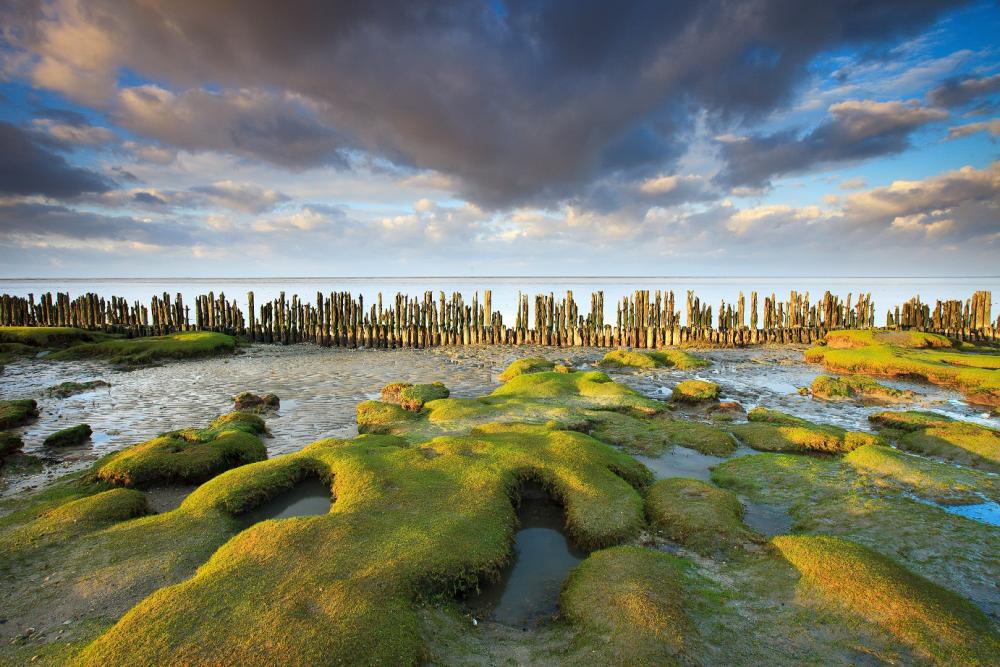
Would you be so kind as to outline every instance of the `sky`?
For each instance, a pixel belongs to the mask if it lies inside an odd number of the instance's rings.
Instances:
[[[1000,3],[923,0],[804,2],[800,0],[574,1],[492,0],[350,2],[245,0],[5,0],[0,12],[0,277],[511,276],[781,276],[996,276],[1000,267]]]

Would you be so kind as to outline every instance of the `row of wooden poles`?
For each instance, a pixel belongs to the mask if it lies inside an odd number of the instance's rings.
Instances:
[[[384,304],[381,292],[367,307],[363,296],[345,292],[317,293],[314,301],[281,295],[256,307],[254,292],[247,293],[248,315],[223,293],[200,295],[188,306],[181,294],[153,296],[149,305],[116,297],[106,299],[92,292],[72,299],[68,293],[46,293],[36,298],[0,295],[0,326],[66,326],[138,336],[160,335],[185,331],[215,331],[245,336],[252,341],[271,343],[311,342],[323,345],[358,347],[419,347],[487,344],[656,348],[691,343],[737,346],[766,343],[811,343],[832,329],[875,327],[875,308],[870,293],[841,298],[828,291],[817,301],[810,301],[809,293],[791,292],[787,300],[750,292],[749,307],[742,291],[733,303],[721,302],[716,310],[689,290],[683,303],[670,291],[638,290],[617,302],[615,323],[605,322],[604,292],[593,292],[588,313],[581,313],[571,291],[557,299],[554,293],[535,295],[533,312],[528,294],[519,294],[514,325],[506,326],[500,312],[492,309],[492,290],[485,290],[482,300],[475,293],[470,304],[458,291],[449,296],[426,291],[421,298],[400,294]],[[933,309],[916,297],[887,313],[887,327],[941,332],[967,340],[996,340],[1000,327],[1000,318],[991,322],[991,292],[978,290],[969,300],[938,301]]]

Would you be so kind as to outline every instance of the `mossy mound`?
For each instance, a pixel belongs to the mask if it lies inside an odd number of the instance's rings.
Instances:
[[[96,470],[97,477],[110,483],[130,487],[145,487],[157,484],[191,484],[203,482],[228,469],[266,459],[266,448],[258,436],[265,431],[264,422],[257,415],[235,412],[217,418],[206,429],[188,429],[169,432],[111,455],[100,462]]]
[[[277,409],[280,405],[280,400],[278,396],[272,393],[267,393],[262,395],[258,395],[251,392],[242,392],[233,397],[234,405],[234,409],[239,412],[244,412],[259,413]]]
[[[692,403],[708,401],[714,401],[718,399],[720,391],[719,385],[712,382],[694,379],[682,381],[675,386],[672,392],[672,400],[682,402],[688,402]]]
[[[12,433],[4,432],[0,432],[0,460],[22,449],[23,445],[22,439],[18,436]]]
[[[554,369],[555,363],[546,359],[538,357],[530,357],[516,360],[507,366],[507,368],[497,377],[502,383],[520,375],[545,371],[550,371]]]
[[[911,455],[889,447],[877,445],[866,445],[851,452],[844,457],[844,461],[852,466],[861,474],[879,486],[899,488],[936,502],[946,504],[973,504],[982,502],[982,494],[1000,503],[1000,481],[994,476],[977,471],[946,464]]]
[[[841,331],[828,333],[824,344],[805,350],[806,361],[823,364],[826,369],[839,373],[889,377],[914,377],[939,385],[954,387],[966,394],[969,401],[989,405],[1000,405],[1000,375],[996,372],[1000,367],[1000,354],[963,351],[955,348],[950,340],[940,336],[918,332]]]
[[[38,416],[38,411],[37,404],[34,400],[28,399],[23,399],[19,400],[4,400],[0,401],[0,430],[5,430],[23,425],[29,422]]]
[[[974,423],[955,420],[928,412],[882,412],[869,417],[874,424],[887,428],[881,432],[902,449],[992,471],[1000,471],[1000,431]]]
[[[688,615],[694,596],[690,590],[691,566],[688,561],[668,554],[637,546],[619,546],[593,553],[574,569],[564,585],[560,598],[560,609],[567,618],[583,630],[582,636],[578,641],[594,645],[587,660],[593,664],[666,665],[687,664],[688,660],[682,660],[697,626]]]
[[[189,332],[160,336],[140,338],[107,340],[99,342],[78,344],[52,354],[47,358],[55,360],[67,360],[93,358],[104,359],[116,364],[128,366],[141,366],[167,360],[178,360],[230,354],[235,350],[236,342],[232,336],[214,332]]]
[[[529,400],[540,403],[555,402],[563,406],[576,405],[601,409],[634,410],[647,414],[654,414],[663,410],[664,405],[658,401],[646,398],[634,390],[611,380],[605,373],[596,371],[577,371],[568,373],[550,371],[521,375],[513,378],[492,392],[491,397],[512,400]]]
[[[911,647],[918,655],[937,664],[994,665],[1000,653],[1000,640],[986,615],[967,600],[911,572],[893,560],[855,543],[830,536],[781,536],[772,539],[772,543],[790,563],[800,571],[811,596],[815,591],[826,601],[877,626]]]
[[[711,364],[709,360],[698,357],[677,349],[655,351],[623,350],[614,350],[607,353],[599,363],[603,367],[616,368],[629,367],[643,369],[649,369],[666,367],[681,370],[691,370],[705,367]]]
[[[0,327],[0,344],[14,344],[27,346],[36,350],[49,349],[59,349],[110,338],[108,335],[69,327]]]
[[[623,447],[629,453],[653,456],[660,454],[673,445],[680,445],[709,455],[722,457],[731,455],[737,447],[731,436],[723,430],[708,424],[658,415],[652,417],[607,411],[593,411],[589,416],[591,423],[590,434],[600,440]]]
[[[748,415],[750,423],[729,425],[730,432],[750,447],[760,451],[787,452],[845,453],[867,444],[877,444],[882,442],[877,436],[862,432],[848,431],[837,426],[817,424],[801,418],[764,408],[759,407],[752,409]]]
[[[864,375],[836,377],[822,375],[815,378],[811,385],[810,391],[813,397],[825,400],[858,400],[876,403],[896,403],[913,401],[916,397],[912,391],[905,391],[886,386],[878,382],[873,378]]]
[[[394,403],[369,400],[358,404],[356,411],[356,417],[359,434],[391,434],[403,423],[417,419],[417,415]]]
[[[33,356],[38,354],[40,349],[19,343],[0,343],[0,371],[4,370],[2,364],[9,363],[21,358]]]
[[[666,478],[658,481],[651,486],[647,494],[646,509],[650,524],[668,538],[704,555],[737,550],[751,542],[763,542],[762,538],[743,523],[744,508],[734,493],[697,480],[685,478]]]
[[[91,437],[92,433],[91,427],[87,424],[80,424],[75,426],[60,430],[46,437],[43,443],[44,446],[56,448],[77,446],[81,445]]]
[[[61,383],[45,390],[48,395],[60,398],[64,398],[96,389],[112,386],[104,380],[92,380],[94,381],[80,382],[70,381]]]
[[[383,402],[398,404],[402,409],[419,412],[428,401],[443,399],[449,397],[450,393],[446,386],[440,381],[428,384],[392,383],[382,388],[380,397]]]

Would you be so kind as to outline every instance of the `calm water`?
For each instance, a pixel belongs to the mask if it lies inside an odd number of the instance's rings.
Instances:
[[[240,516],[240,521],[244,526],[249,526],[258,522],[273,519],[280,519],[301,516],[328,514],[332,505],[331,491],[328,485],[314,478],[308,478],[296,484],[293,488],[258,507]]]
[[[876,323],[882,323],[885,311],[918,294],[931,304],[936,299],[967,299],[976,290],[990,290],[1000,300],[1000,276],[982,277],[819,278],[811,277],[779,277],[775,278],[662,276],[658,277],[470,277],[358,278],[334,277],[310,278],[199,279],[185,278],[133,279],[0,279],[0,292],[24,296],[52,291],[69,292],[72,296],[92,291],[105,296],[115,295],[147,303],[152,295],[182,293],[189,304],[196,294],[224,292],[229,299],[236,298],[245,308],[247,292],[253,290],[258,304],[277,297],[281,291],[313,301],[317,292],[346,291],[364,296],[366,303],[373,303],[379,291],[385,300],[398,292],[420,297],[427,290],[462,293],[470,304],[474,293],[492,289],[493,309],[501,312],[507,320],[514,316],[519,290],[530,295],[553,292],[558,296],[571,289],[582,312],[589,311],[590,292],[604,290],[606,322],[614,317],[616,301],[637,289],[674,290],[675,298],[683,300],[687,290],[693,290],[702,301],[716,306],[721,299],[734,303],[740,290],[749,298],[750,291],[757,291],[761,298],[772,293],[787,298],[789,290],[808,291],[813,301],[827,290],[844,297],[870,291],[876,306]]]

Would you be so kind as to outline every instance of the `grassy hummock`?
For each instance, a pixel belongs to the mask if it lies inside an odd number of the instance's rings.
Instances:
[[[0,430],[4,430],[17,427],[26,424],[38,416],[37,404],[34,400],[28,399],[23,399],[19,400],[0,400]]]
[[[683,402],[693,402],[714,401],[718,399],[720,389],[718,384],[712,382],[694,379],[689,379],[678,383],[674,388],[672,392],[672,400]]]
[[[912,391],[905,391],[886,386],[878,382],[873,378],[864,375],[837,377],[821,375],[813,380],[810,390],[813,397],[825,400],[858,400],[875,403],[897,403],[913,401],[916,397]]]
[[[436,382],[428,384],[415,384],[398,382],[389,384],[382,388],[380,397],[382,402],[393,403],[407,410],[419,412],[427,402],[450,397],[450,392],[442,382]]]
[[[13,344],[26,346],[37,350],[46,350],[66,348],[82,343],[88,343],[111,338],[106,334],[68,327],[0,327],[0,344]]]
[[[266,448],[258,436],[265,431],[264,422],[258,416],[248,413],[234,412],[217,418],[206,429],[187,429],[170,432],[111,455],[99,463],[95,473],[99,479],[118,485],[141,488],[157,484],[190,484],[203,482],[228,469],[266,459]]]
[[[68,360],[93,358],[104,359],[116,364],[127,366],[138,366],[151,364],[161,361],[197,358],[230,354],[235,350],[236,342],[232,336],[214,332],[188,332],[153,337],[107,340],[99,342],[78,344],[51,354],[48,358],[55,360]]]
[[[359,434],[388,434],[393,433],[401,422],[417,419],[416,415],[396,404],[379,401],[369,400],[358,404],[356,411],[356,417]]]
[[[87,424],[80,424],[75,426],[60,430],[46,437],[43,443],[44,446],[57,448],[77,446],[81,445],[91,437],[92,433],[91,427]]]
[[[516,360],[507,366],[507,368],[497,377],[502,383],[520,375],[545,371],[550,371],[554,369],[555,363],[546,359],[538,357],[530,357]]]
[[[781,536],[773,538],[772,543],[801,573],[803,582],[826,601],[877,626],[911,647],[922,658],[938,664],[986,665],[995,664],[1000,651],[1000,639],[987,616],[967,600],[909,571],[890,558],[847,540],[826,536]]]
[[[60,398],[66,398],[73,395],[93,390],[98,388],[111,387],[109,383],[103,380],[92,380],[94,381],[78,382],[72,381],[64,382],[46,389],[46,393],[52,396]]]
[[[876,436],[863,432],[848,431],[842,428],[830,425],[817,424],[804,419],[769,409],[759,407],[752,409],[748,415],[749,423],[728,426],[729,430],[738,438],[750,447],[761,451],[790,452],[845,453],[867,444],[877,444],[881,440]]]
[[[964,351],[942,336],[917,332],[836,331],[828,333],[823,344],[806,350],[805,357],[807,361],[821,363],[829,370],[840,373],[888,377],[915,377],[932,383],[956,388],[965,393],[969,401],[987,405],[1000,406],[1000,354]]]
[[[629,453],[650,456],[659,455],[674,445],[680,445],[709,455],[722,457],[731,455],[737,448],[731,436],[723,430],[709,424],[659,415],[652,417],[608,411],[599,411],[588,415],[592,424],[589,434],[600,440],[623,447]]]
[[[868,417],[874,424],[884,428],[883,435],[902,449],[967,465],[1000,472],[1000,431],[975,423],[956,420],[930,412],[881,412]]]
[[[244,412],[259,413],[277,409],[280,405],[280,400],[278,396],[272,393],[267,393],[262,395],[258,395],[251,392],[242,392],[233,397],[234,405],[234,410],[238,412]]]
[[[668,478],[657,481],[649,489],[646,502],[647,515],[653,528],[663,533],[669,539],[704,555],[735,550],[750,542],[759,542],[763,539],[743,523],[744,508],[734,493],[694,479],[682,478]]]
[[[656,351],[624,350],[614,350],[605,354],[599,365],[610,368],[616,368],[629,367],[643,369],[649,369],[666,367],[681,370],[690,370],[709,366],[711,362],[678,349],[670,349]]]
[[[12,433],[4,432],[0,431],[0,460],[21,450],[23,446],[23,442],[20,437]]]

